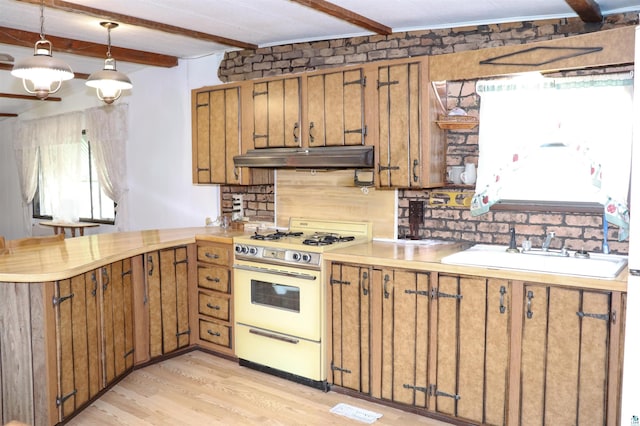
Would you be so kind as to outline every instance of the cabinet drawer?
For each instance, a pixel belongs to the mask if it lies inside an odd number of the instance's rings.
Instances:
[[[226,293],[230,292],[229,278],[230,272],[228,268],[202,266],[198,265],[198,286],[200,287],[218,291]]]
[[[205,315],[213,317],[221,320],[228,321],[229,319],[229,299],[224,297],[207,294],[203,293],[199,293],[198,299],[199,313]]]
[[[199,324],[199,333],[200,339],[218,345],[231,348],[231,327],[229,326],[223,325],[200,319]]]
[[[228,266],[230,257],[230,250],[228,247],[224,247],[209,245],[198,245],[197,250],[197,255],[198,261],[206,262],[221,265]]]

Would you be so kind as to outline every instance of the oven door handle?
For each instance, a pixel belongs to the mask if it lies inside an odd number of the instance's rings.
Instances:
[[[278,335],[259,330],[253,328],[249,328],[249,333],[264,337],[273,339],[293,344],[298,344],[300,340],[292,338]]]
[[[254,266],[242,265],[233,265],[234,269],[244,270],[246,271],[263,273],[267,274],[284,276],[308,280],[312,281],[317,279],[317,276],[301,273],[290,272],[259,267]]]

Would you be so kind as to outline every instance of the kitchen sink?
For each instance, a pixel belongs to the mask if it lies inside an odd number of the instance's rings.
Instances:
[[[588,277],[607,279],[614,279],[627,264],[627,256],[598,254],[599,253],[590,253],[588,258],[576,257],[574,251],[569,251],[567,256],[563,256],[557,251],[535,251],[520,253],[513,253],[507,252],[507,246],[478,244],[470,248],[445,257],[440,261],[445,264],[493,268]]]

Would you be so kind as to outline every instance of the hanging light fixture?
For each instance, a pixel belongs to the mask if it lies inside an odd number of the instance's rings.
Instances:
[[[68,80],[74,78],[74,74],[70,66],[62,61],[52,57],[52,44],[44,37],[44,0],[42,0],[40,7],[40,39],[35,43],[33,56],[16,62],[11,72],[12,75],[22,79],[24,88],[28,93],[33,94],[40,99],[45,99],[51,94],[56,92],[60,89],[62,81]]]
[[[127,90],[132,88],[132,84],[129,78],[123,73],[116,70],[116,61],[111,55],[111,29],[119,27],[117,23],[109,22],[102,22],[99,24],[108,30],[108,41],[107,58],[105,59],[104,68],[91,74],[87,80],[86,85],[96,89],[98,98],[107,104],[111,104],[120,97],[122,90]]]

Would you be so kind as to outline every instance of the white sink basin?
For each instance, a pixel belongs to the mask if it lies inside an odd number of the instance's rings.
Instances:
[[[516,270],[546,273],[613,279],[627,264],[627,256],[591,253],[589,258],[574,257],[574,252],[570,250],[570,256],[566,257],[561,256],[555,252],[507,253],[507,246],[478,244],[466,250],[444,257],[441,262],[447,264]]]

